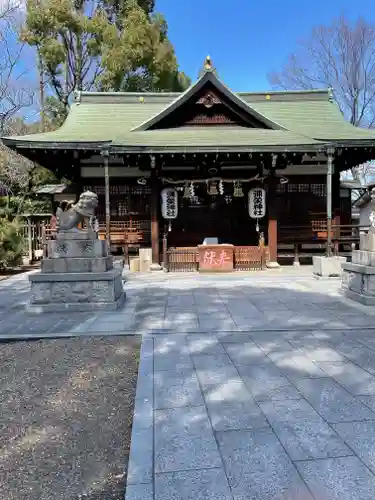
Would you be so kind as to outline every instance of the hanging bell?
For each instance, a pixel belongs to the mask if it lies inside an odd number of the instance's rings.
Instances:
[[[234,187],[233,196],[236,197],[243,197],[244,195],[241,183],[239,182],[235,182]]]
[[[211,183],[207,183],[208,187],[207,191],[209,195],[214,196],[218,195],[219,194],[217,188],[216,183],[212,182]]]
[[[185,184],[184,188],[183,197],[185,199],[187,199],[191,197],[191,194],[190,189],[188,185],[189,184]]]

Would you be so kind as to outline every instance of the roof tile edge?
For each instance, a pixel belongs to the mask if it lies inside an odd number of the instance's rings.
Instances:
[[[138,103],[142,104],[163,103],[171,102],[183,94],[178,92],[162,92],[158,93],[152,92],[90,92],[86,91],[80,93],[80,103],[93,104],[108,104],[112,103],[133,104]],[[251,102],[256,102],[268,100],[270,102],[310,100],[329,101],[329,89],[314,89],[310,90],[271,91],[257,92],[232,92],[243,100]]]

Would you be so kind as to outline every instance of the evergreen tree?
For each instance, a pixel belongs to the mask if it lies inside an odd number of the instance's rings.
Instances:
[[[98,3],[93,0],[28,0],[26,20],[21,36],[23,40],[38,50],[39,66],[44,75],[41,79],[47,87],[46,97],[43,101],[43,115],[58,125],[64,120],[74,91],[95,89],[106,90],[161,91],[184,90],[190,83],[185,74],[179,73],[175,53],[167,35],[167,24],[162,16],[153,13],[154,0],[104,0]]]

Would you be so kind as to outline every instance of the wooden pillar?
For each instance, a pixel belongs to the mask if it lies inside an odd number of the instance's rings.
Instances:
[[[334,219],[337,215],[341,213],[341,200],[340,193],[341,189],[340,184],[340,173],[338,169],[334,168],[333,170],[332,181],[332,203],[333,217]]]
[[[168,233],[168,228],[167,224],[164,225],[163,240],[162,246],[163,248],[163,264],[164,270],[168,270],[168,239],[167,241]]]
[[[279,267],[277,260],[277,236],[278,226],[276,208],[276,188],[277,180],[274,169],[270,171],[268,186],[268,192],[267,196],[268,202],[268,237],[269,259],[268,267]]]
[[[161,270],[160,261],[160,253],[159,230],[159,222],[160,200],[160,184],[156,169],[155,168],[155,159],[153,156],[151,159],[151,178],[150,176],[151,184],[151,236],[152,258],[152,264],[149,270]]]
[[[105,211],[106,233],[106,238],[109,252],[111,247],[110,232],[110,191],[109,168],[109,154],[108,150],[103,150],[102,154],[104,158],[104,167],[105,189]]]
[[[334,171],[333,161],[334,149],[332,148],[328,148],[327,153],[327,186],[326,191],[327,191],[326,195],[327,211],[327,256],[331,258],[332,252],[332,179]]]

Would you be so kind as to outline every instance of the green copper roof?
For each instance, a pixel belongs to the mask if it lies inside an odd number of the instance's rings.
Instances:
[[[78,93],[69,113],[67,120],[61,128],[53,132],[17,137],[4,137],[4,143],[12,147],[60,147],[66,144],[109,143],[113,146],[130,150],[188,150],[199,148],[216,150],[231,149],[252,149],[273,147],[281,149],[291,147],[318,147],[331,142],[349,144],[363,141],[367,144],[375,143],[375,132],[355,127],[346,122],[335,103],[331,101],[328,90],[257,93],[232,93],[216,76],[215,72],[206,72],[195,84],[182,94],[174,93],[96,93],[84,92]],[[201,126],[146,130],[149,126],[157,126],[159,120],[176,109],[204,85],[207,80],[245,112],[261,121],[269,128],[256,128],[236,126]]]

